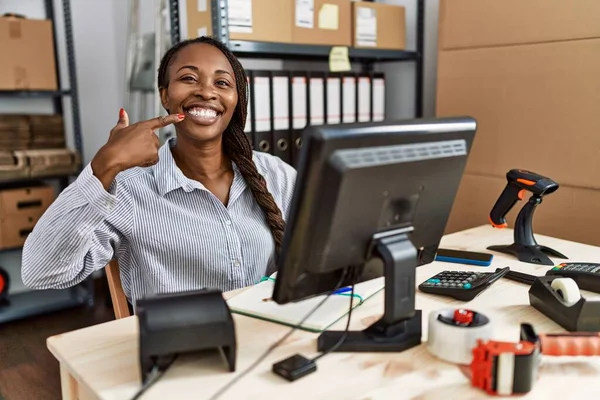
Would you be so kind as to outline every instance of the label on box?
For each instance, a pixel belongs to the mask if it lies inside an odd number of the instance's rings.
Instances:
[[[204,26],[197,29],[197,37],[208,36],[208,31],[206,26]]]
[[[197,3],[198,12],[206,12],[207,10],[207,0],[198,0]]]
[[[298,27],[312,29],[314,26],[314,0],[295,0],[295,25]]]
[[[358,46],[366,46],[375,47],[377,43],[377,18],[375,9],[363,7],[357,7],[356,20],[356,42]]]
[[[318,19],[318,25],[319,29],[338,30],[339,28],[339,8],[337,4],[324,4],[319,11]]]
[[[228,15],[229,32],[244,33],[253,33],[252,12],[252,0],[228,0]]]

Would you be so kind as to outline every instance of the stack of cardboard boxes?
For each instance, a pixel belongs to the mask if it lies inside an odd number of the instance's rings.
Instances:
[[[406,46],[405,8],[401,6],[346,0],[228,0],[228,9],[229,39],[240,40],[286,43],[360,47],[383,49],[403,50]],[[211,7],[211,0],[186,0],[187,38],[213,34],[213,11]]]
[[[490,210],[506,184],[505,174],[512,168],[527,169],[549,177],[561,185],[558,191],[546,197],[538,208],[533,222],[535,232],[585,243],[600,245],[600,165],[600,39],[600,2],[596,0],[563,1],[559,0],[441,0],[440,5],[437,98],[437,116],[470,115],[478,120],[478,131],[447,230],[452,232],[487,223]],[[511,228],[522,203],[517,204],[507,219]]]

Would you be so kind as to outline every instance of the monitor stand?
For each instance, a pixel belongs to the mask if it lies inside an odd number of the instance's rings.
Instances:
[[[375,244],[375,251],[383,259],[385,282],[384,313],[381,319],[362,331],[348,331],[342,344],[336,347],[333,351],[340,352],[400,352],[420,344],[422,333],[422,319],[421,310],[415,310],[415,279],[417,263],[417,251],[405,233],[399,235],[389,236],[378,240]],[[345,331],[325,331],[318,337],[318,351],[325,352],[337,345]]]

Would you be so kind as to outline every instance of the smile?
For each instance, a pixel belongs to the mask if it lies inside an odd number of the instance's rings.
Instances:
[[[186,109],[185,112],[190,118],[194,122],[201,125],[211,125],[217,121],[221,114],[215,110],[210,108],[200,107],[191,107],[193,108]]]

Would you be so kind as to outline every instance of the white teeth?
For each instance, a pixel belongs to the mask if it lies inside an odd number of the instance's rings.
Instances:
[[[187,111],[190,115],[202,118],[214,118],[217,116],[217,112],[215,110],[204,108],[194,108]]]

